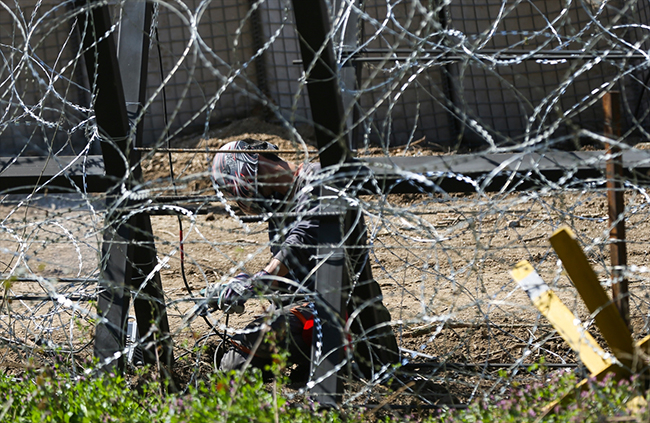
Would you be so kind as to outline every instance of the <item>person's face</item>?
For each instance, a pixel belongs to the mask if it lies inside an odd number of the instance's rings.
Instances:
[[[277,161],[272,160],[259,155],[256,176],[253,180],[248,181],[249,185],[254,188],[255,196],[249,199],[237,201],[238,206],[245,214],[252,215],[257,215],[270,210],[277,209],[279,206],[278,200],[287,194],[293,180],[293,175],[287,163],[281,160]]]
[[[293,174],[287,162],[281,160],[279,161],[268,159],[260,155],[258,160],[257,181],[257,191],[265,198],[271,198],[277,193],[284,196],[290,188],[293,181]]]

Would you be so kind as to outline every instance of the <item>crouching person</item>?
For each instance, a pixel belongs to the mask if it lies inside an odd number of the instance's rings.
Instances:
[[[286,350],[290,364],[296,364],[300,374],[308,377],[314,322],[312,311],[314,306],[306,301],[304,295],[313,291],[319,224],[319,202],[315,186],[323,181],[323,173],[317,163],[303,163],[299,165],[280,159],[273,151],[278,148],[268,143],[249,143],[245,141],[234,141],[223,146],[214,158],[211,171],[212,182],[216,190],[238,205],[242,212],[251,215],[265,214],[268,218],[271,259],[265,267],[252,277],[242,273],[224,284],[211,285],[208,290],[210,306],[229,312],[242,312],[246,301],[258,294],[279,294],[278,307],[266,316],[256,319],[232,339],[220,362],[221,370],[240,369],[249,359],[251,364],[262,369],[271,363],[273,352],[278,348]],[[348,266],[355,279],[347,299],[347,315],[356,317],[348,324],[354,336],[354,355],[356,367],[362,376],[370,378],[380,366],[397,363],[399,358],[397,343],[390,325],[390,315],[382,302],[381,289],[371,275],[363,217],[359,215],[350,233],[356,247],[350,250]]]

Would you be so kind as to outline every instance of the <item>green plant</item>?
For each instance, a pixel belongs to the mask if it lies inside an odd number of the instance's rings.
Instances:
[[[296,422],[341,422],[339,414],[331,411],[316,411],[313,404],[303,403],[291,404],[276,391],[270,390],[263,384],[260,371],[256,370],[244,373],[214,374],[190,387],[182,394],[161,395],[166,390],[154,372],[140,371],[141,380],[146,372],[150,379],[132,388],[121,376],[106,374],[95,377],[73,377],[69,374],[59,372],[56,367],[52,369],[31,371],[16,379],[6,375],[0,376],[0,392],[3,398],[0,402],[0,421],[5,422],[148,422],[162,421],[171,422]]]
[[[66,373],[59,373],[56,368],[45,370],[32,371],[19,378],[0,377],[0,391],[5,399],[0,420],[22,422],[98,422],[121,421],[126,416],[130,416],[129,421],[149,421],[148,413],[137,396],[125,389],[126,385],[122,377],[109,375],[92,379],[85,376],[74,377]],[[147,401],[156,402],[155,397]]]
[[[60,370],[58,366],[29,370],[19,377],[0,375],[0,422],[172,422],[277,422],[306,423],[329,422],[365,422],[373,413],[364,413],[363,409],[349,410],[343,415],[334,410],[320,410],[308,400],[289,400],[284,394],[286,356],[278,352],[267,370],[276,376],[276,383],[264,384],[260,369],[250,369],[244,373],[215,373],[187,387],[181,394],[166,394],[165,384],[152,369],[139,369],[133,377],[139,383],[128,383],[121,375],[99,374],[93,377],[72,375]],[[631,421],[648,421],[648,410],[640,409],[634,414],[627,407],[628,401],[643,392],[637,379],[616,381],[609,376],[601,381],[591,379],[584,390],[575,389],[579,379],[573,372],[549,372],[541,363],[528,369],[541,375],[535,382],[518,384],[514,383],[505,395],[482,398],[470,404],[466,410],[447,410],[427,420],[433,422],[531,422],[536,420],[550,403],[566,393],[573,394],[543,421],[553,422],[595,422],[606,421],[611,417],[624,417]],[[419,421],[422,416],[414,415],[407,418],[392,415],[381,418],[387,422],[414,420]]]
[[[643,409],[633,412],[628,409],[627,404],[629,400],[639,395],[645,395],[636,379],[615,381],[611,376],[606,376],[603,380],[589,379],[584,389],[576,388],[579,380],[573,372],[545,373],[541,380],[525,384],[514,383],[506,395],[477,399],[466,410],[446,411],[433,420],[443,422],[533,422],[538,420],[552,403],[567,394],[566,398],[560,405],[556,405],[552,413],[547,414],[543,421],[548,422],[602,422],[611,417],[629,418],[633,420],[648,421],[648,411]],[[542,364],[539,369],[545,371]],[[530,370],[537,370],[536,366]]]

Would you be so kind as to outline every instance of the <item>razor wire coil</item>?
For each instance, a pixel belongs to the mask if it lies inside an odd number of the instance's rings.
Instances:
[[[561,224],[572,228],[606,289],[617,283],[610,261],[605,172],[585,179],[577,176],[582,169],[602,168],[610,156],[601,148],[604,141],[641,156],[648,135],[650,6],[640,1],[480,2],[469,0],[447,2],[381,1],[358,3],[345,0],[327,3],[333,29],[329,35],[340,63],[336,74],[341,83],[351,146],[359,158],[386,157],[385,168],[399,175],[390,186],[411,183],[413,192],[381,193],[378,173],[361,177],[368,190],[353,182],[338,193],[362,211],[367,223],[372,269],[390,313],[406,370],[442,384],[464,402],[501,390],[518,378],[536,376],[521,370],[545,356],[551,367],[580,366],[574,355],[511,279],[509,271],[518,260],[528,259],[580,320],[585,331],[596,329],[547,240]],[[279,152],[301,164],[317,160],[307,88],[310,74],[304,74],[290,1],[263,0],[254,2],[156,1],[147,39],[152,51],[145,102],[132,118],[128,139],[109,139],[95,121],[96,76],[85,73],[83,41],[78,27],[84,15],[106,4],[114,17],[108,32],[95,34],[97,41],[119,36],[126,1],[88,3],[25,1],[0,3],[0,129],[2,161],[0,181],[29,166],[32,156],[44,157],[59,168],[54,174],[6,189],[0,184],[0,258],[3,286],[0,295],[0,357],[16,363],[35,357],[46,363],[57,354],[76,364],[91,356],[97,300],[102,294],[105,236],[111,228],[139,231],[130,218],[144,213],[151,217],[157,258],[154,268],[161,277],[173,345],[184,345],[193,381],[203,371],[201,347],[210,345],[212,332],[247,333],[246,322],[266,307],[264,299],[254,300],[245,315],[229,320],[215,312],[208,322],[189,315],[206,298],[190,294],[178,284],[181,254],[192,291],[245,270],[252,275],[268,261],[268,247],[279,240],[266,237],[266,217],[245,217],[209,183],[210,160],[222,144],[238,137],[282,141]],[[647,170],[642,165],[623,181],[629,260],[621,275],[630,282],[629,301],[635,339],[650,328],[647,252]],[[509,153],[532,158],[532,170],[512,170],[505,161],[479,176],[455,169],[410,171],[398,168],[391,159],[401,155],[419,158],[455,154],[471,159],[488,154]],[[113,192],[91,192],[91,162],[108,146],[133,141],[140,122],[144,141],[130,150],[141,156],[123,179],[110,180]],[[603,134],[602,96],[613,89],[621,92],[622,134],[613,140]],[[380,369],[375,380],[351,380],[344,401],[357,404],[379,394],[382,382],[398,369]],[[564,166],[556,178],[542,172],[542,155],[554,151],[596,151],[593,157]],[[135,298],[148,300],[145,288],[155,275],[149,273],[127,291]],[[469,192],[453,193],[441,187],[448,179],[467,185]],[[509,372],[505,380],[488,372],[498,362]],[[80,181],[72,164],[64,157],[83,158]],[[179,246],[175,218],[188,225]],[[62,176],[70,186],[57,193],[55,178]],[[337,179],[332,172],[316,182],[330,185]],[[304,213],[274,216],[279,219],[303,219]],[[488,187],[501,176],[505,181],[495,192]],[[106,362],[132,353],[127,347]],[[129,248],[129,241],[114,241],[121,248]],[[521,188],[535,178],[537,188]]]

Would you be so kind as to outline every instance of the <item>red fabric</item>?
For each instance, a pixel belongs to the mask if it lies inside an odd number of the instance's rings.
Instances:
[[[314,322],[313,317],[304,322],[303,325],[302,337],[304,342],[308,345],[311,345],[312,341],[312,338]]]
[[[308,345],[311,345],[312,341],[312,336],[314,323],[313,316],[306,318],[300,311],[297,306],[290,310],[292,314],[294,314],[300,321],[303,325],[302,336],[303,341]]]

